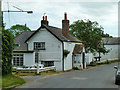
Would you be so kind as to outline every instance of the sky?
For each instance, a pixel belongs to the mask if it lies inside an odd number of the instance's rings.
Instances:
[[[28,10],[33,11],[33,14],[27,14],[26,12],[22,13],[24,12],[3,12],[3,18],[6,28],[10,28],[13,25],[19,24],[24,25],[26,24],[31,30],[37,30],[41,25],[41,21],[44,14],[48,17],[49,25],[61,28],[62,26],[62,21],[64,18],[64,14],[66,11],[68,19],[70,20],[70,24],[71,24],[75,21],[79,20],[83,20],[88,19],[92,21],[97,21],[104,29],[104,33],[107,33],[111,35],[112,36],[117,37],[118,35],[118,1],[120,0],[2,0],[2,11],[9,10],[19,11],[18,9],[14,8],[14,6],[21,9],[25,11]]]

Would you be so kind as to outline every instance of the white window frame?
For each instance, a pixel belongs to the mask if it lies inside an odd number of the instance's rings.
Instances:
[[[34,42],[34,50],[45,50],[45,42]]]
[[[13,65],[16,66],[23,66],[24,60],[24,54],[13,54]]]
[[[54,66],[54,61],[41,61],[41,64],[45,65],[43,66],[45,67]]]

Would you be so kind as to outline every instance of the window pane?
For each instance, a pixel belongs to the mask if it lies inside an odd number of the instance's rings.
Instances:
[[[45,49],[45,42],[34,42],[34,49]]]
[[[44,65],[44,67],[54,66],[54,61],[43,61],[40,63]]]
[[[23,54],[14,54],[13,57],[13,65],[18,66],[23,66]]]

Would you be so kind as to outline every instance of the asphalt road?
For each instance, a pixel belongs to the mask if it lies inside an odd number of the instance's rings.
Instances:
[[[18,87],[19,88],[118,88],[118,85],[115,85],[114,82],[115,71],[114,66],[118,64],[116,63],[112,63],[114,64],[104,65],[97,67],[81,71],[80,70],[78,71],[67,72],[55,75],[40,77],[42,76],[33,77],[35,76],[31,77],[27,77],[27,78],[29,81],[29,82],[23,85]]]

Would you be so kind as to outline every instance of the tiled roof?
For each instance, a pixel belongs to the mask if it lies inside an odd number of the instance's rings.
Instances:
[[[27,31],[23,32],[19,35],[16,37],[15,38],[15,44],[19,44],[21,46],[14,48],[14,51],[27,51],[27,43],[25,43],[26,39],[31,36],[34,32],[35,31]]]
[[[67,39],[67,38],[63,36],[62,31],[62,29],[56,27],[50,26],[43,25],[50,31],[50,32],[62,41],[66,41],[77,42],[82,42],[70,34],[69,35],[69,39]]]
[[[104,43],[104,45],[116,45],[120,44],[120,37],[115,37],[111,38],[102,38],[102,39]]]
[[[75,44],[75,45],[74,49],[73,54],[81,54],[83,51],[84,44]]]
[[[22,51],[20,50],[25,51],[27,51],[27,45],[26,41],[28,41],[31,37],[32,39],[32,36],[36,34],[41,28],[42,27],[38,28],[38,30],[34,31],[26,31],[22,33],[16,37],[15,38],[15,42],[16,44],[20,44],[21,45],[13,50],[16,51],[20,51],[18,50]],[[61,41],[65,41],[76,42],[82,42],[73,36],[69,34],[69,40],[65,37],[62,35],[62,29],[51,26],[42,25],[45,27],[43,28],[45,28],[52,34]]]

